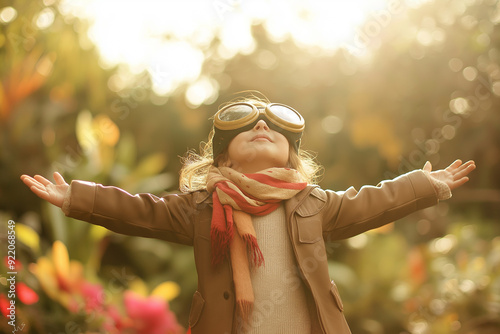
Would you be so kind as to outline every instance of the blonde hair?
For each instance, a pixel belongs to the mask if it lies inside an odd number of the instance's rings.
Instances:
[[[193,150],[188,151],[181,161],[183,165],[180,172],[179,185],[180,191],[185,192],[206,189],[206,182],[209,169],[212,165],[218,167],[221,162],[227,161],[228,157],[227,148],[214,159],[213,154],[213,144],[214,128],[209,135],[209,141],[200,143],[200,155]],[[290,168],[296,169],[307,183],[312,184],[316,184],[321,176],[323,169],[324,168],[315,161],[315,155],[299,148],[297,152],[291,144],[290,146],[288,163]],[[260,98],[252,94],[249,96],[236,98],[220,106],[219,110],[226,105],[237,102],[246,102],[254,104],[256,106],[265,106],[271,102],[266,97]]]

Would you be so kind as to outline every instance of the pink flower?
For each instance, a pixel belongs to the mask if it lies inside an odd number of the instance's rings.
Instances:
[[[125,319],[114,305],[107,306],[106,315],[103,325],[103,329],[109,333],[114,334],[119,334],[124,332],[127,327],[127,319]]]
[[[6,317],[9,315],[9,311],[8,308],[10,305],[9,301],[8,300],[4,294],[0,294],[0,310],[2,314]]]
[[[168,305],[164,300],[154,297],[143,297],[131,291],[126,291],[124,295],[124,301],[126,312],[132,323],[132,328],[139,334],[161,334],[180,333],[181,328],[177,322],[175,315],[169,310]]]
[[[88,312],[101,310],[103,309],[104,295],[103,287],[98,284],[92,284],[88,282],[83,282],[80,288],[80,292],[84,299],[85,305],[85,311]]]
[[[17,296],[22,303],[28,305],[38,302],[39,298],[36,292],[29,287],[25,284],[21,282],[17,283],[16,282],[16,286]]]

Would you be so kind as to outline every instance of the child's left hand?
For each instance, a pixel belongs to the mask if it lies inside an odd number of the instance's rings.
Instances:
[[[455,160],[451,165],[446,168],[442,170],[432,171],[432,164],[428,161],[424,164],[423,170],[429,172],[430,176],[442,182],[446,183],[451,190],[456,189],[465,183],[470,179],[466,176],[476,168],[474,161],[470,160],[463,164],[461,160]]]

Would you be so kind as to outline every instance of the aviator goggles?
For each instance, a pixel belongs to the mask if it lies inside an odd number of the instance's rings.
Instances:
[[[259,119],[268,120],[267,124],[271,129],[284,135],[297,152],[305,125],[303,117],[294,109],[284,104],[274,103],[268,104],[264,107],[259,107],[247,102],[240,102],[227,105],[221,109],[215,114],[214,120],[213,156],[214,158],[224,150],[235,136],[240,133],[252,129]]]

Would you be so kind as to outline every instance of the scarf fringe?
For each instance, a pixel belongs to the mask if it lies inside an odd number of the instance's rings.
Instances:
[[[229,254],[228,249],[229,251],[229,244],[233,237],[233,230],[229,231],[223,231],[216,229],[211,229],[212,259],[212,265],[216,265],[223,261]]]
[[[212,260],[212,264],[216,265],[224,260],[228,255],[229,245],[233,237],[234,231],[233,211],[231,206],[227,205],[222,205],[220,202],[216,192],[213,193],[214,202],[214,206],[211,227]]]
[[[252,261],[254,265],[254,266],[258,267],[259,266],[264,265],[264,258],[262,253],[258,245],[256,237],[250,234],[246,234],[242,236],[242,238],[246,244],[249,250],[252,255]]]

